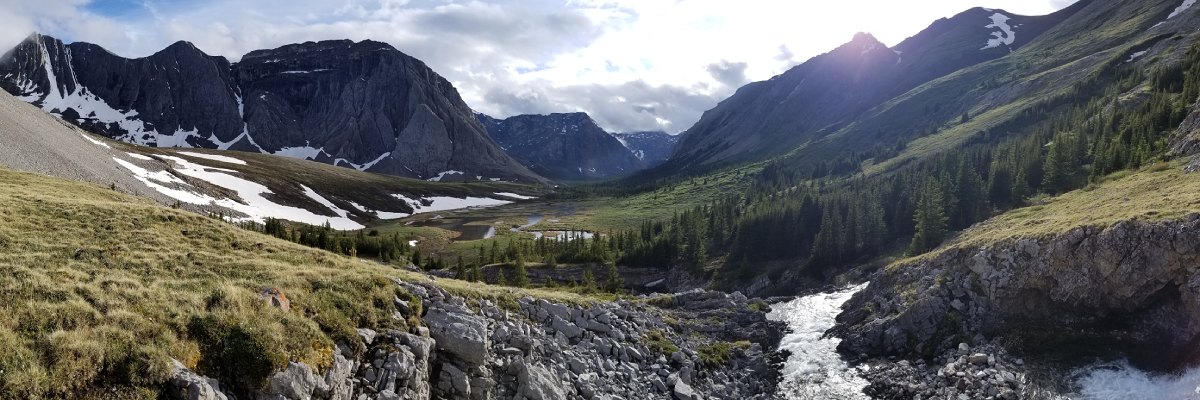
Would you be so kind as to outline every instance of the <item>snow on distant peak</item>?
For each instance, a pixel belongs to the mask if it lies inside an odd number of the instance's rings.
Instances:
[[[1179,15],[1190,8],[1195,4],[1197,0],[1184,0],[1182,4],[1175,9],[1166,19],[1170,19]]]
[[[979,50],[984,50],[1001,46],[1001,45],[1010,46],[1015,42],[1015,34],[1012,27],[1007,23],[1011,18],[1006,15],[996,12],[989,17],[993,23],[985,26],[985,28],[994,28],[999,30],[991,32],[992,38],[988,39],[986,45]]]

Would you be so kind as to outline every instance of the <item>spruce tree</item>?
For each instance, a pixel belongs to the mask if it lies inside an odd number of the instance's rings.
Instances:
[[[457,279],[463,280],[467,279],[468,273],[461,254],[459,254],[457,259],[457,263],[455,269],[455,274],[454,278]]]
[[[514,272],[514,285],[518,287],[524,288],[529,286],[530,280],[523,256],[518,254],[516,258]]]
[[[919,254],[934,248],[942,242],[946,234],[946,219],[942,193],[936,182],[931,179],[926,184],[918,201],[917,208],[914,218],[916,226],[916,232],[909,247],[909,254]]]
[[[606,263],[607,269],[607,275],[606,290],[613,293],[620,293],[624,287],[624,281],[615,263]]]
[[[597,287],[595,278],[590,266],[584,266],[583,280],[582,285],[584,293],[591,293],[595,291]]]
[[[480,268],[478,264],[471,264],[469,268],[468,277],[467,275],[467,280],[471,282],[478,282],[481,278],[480,272]]]

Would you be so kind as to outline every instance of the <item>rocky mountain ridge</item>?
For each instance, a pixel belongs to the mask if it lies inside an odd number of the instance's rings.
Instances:
[[[712,169],[718,166],[763,160],[783,155],[807,143],[815,142],[851,126],[866,112],[925,83],[980,63],[1004,57],[1028,44],[1092,2],[1083,0],[1065,9],[1046,16],[1021,16],[1002,10],[975,8],[935,22],[916,35],[890,48],[867,33],[859,33],[849,42],[827,53],[819,55],[769,80],[748,84],[704,114],[699,121],[681,135],[678,154],[654,173],[667,175],[693,167]],[[841,152],[863,151],[868,149],[851,147],[826,150],[811,157],[815,159],[827,158]],[[894,136],[882,140],[887,143],[902,139]],[[894,131],[915,127],[890,127]]]
[[[615,137],[600,127],[585,112],[542,115],[519,115],[500,120],[481,114],[476,115],[486,128],[489,135],[510,155],[532,170],[549,178],[561,180],[581,180],[604,179],[632,173],[644,168],[645,163]]]
[[[421,62],[383,43],[340,41],[310,42],[251,52],[236,64],[207,54],[183,41],[145,58],[126,59],[95,45],[81,42],[66,44],[54,38],[35,33],[0,59],[0,87],[22,99],[93,132],[131,143],[163,147],[197,147],[262,152],[320,161],[359,170],[426,179],[451,170],[468,180],[500,179],[539,183],[542,179],[512,159],[491,140],[452,85]]]

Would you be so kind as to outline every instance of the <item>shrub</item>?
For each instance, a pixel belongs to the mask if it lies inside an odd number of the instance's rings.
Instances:
[[[651,350],[657,353],[668,356],[680,350],[674,343],[670,341],[662,331],[656,329],[649,332],[646,337],[646,344]]]

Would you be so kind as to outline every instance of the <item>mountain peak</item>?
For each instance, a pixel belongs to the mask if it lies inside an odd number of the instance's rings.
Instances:
[[[867,32],[857,32],[852,39],[851,42],[861,42],[868,43],[872,42],[876,43],[880,43],[873,35]]]

